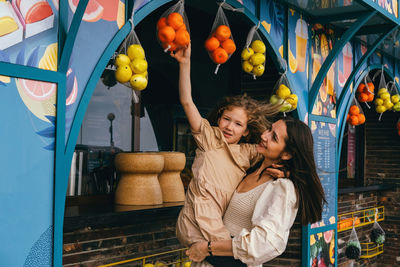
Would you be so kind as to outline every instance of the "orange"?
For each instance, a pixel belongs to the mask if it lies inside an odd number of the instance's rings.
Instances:
[[[367,94],[362,92],[362,94],[361,92],[358,96],[358,100],[361,102],[366,102],[368,100],[368,96]]]
[[[349,122],[350,116],[350,114],[347,114],[347,116],[346,121]]]
[[[224,41],[230,37],[231,35],[231,31],[229,27],[225,25],[221,25],[217,27],[215,31],[215,36],[220,42]]]
[[[352,115],[350,118],[350,119],[349,123],[354,126],[357,125],[358,125],[359,122],[358,117],[357,115]]]
[[[360,113],[360,112],[359,108],[355,105],[353,105],[350,107],[349,114],[352,115],[356,115]]]
[[[367,102],[369,102],[373,101],[374,97],[374,94],[367,91],[368,92],[367,95],[368,97]]]
[[[176,45],[179,46],[183,47],[188,45],[190,42],[190,36],[187,30],[185,29],[181,29],[176,32],[175,41]]]
[[[372,82],[369,82],[368,84],[367,82],[368,88],[372,93],[374,91],[374,87],[375,88],[373,83]]]
[[[211,52],[213,51],[220,46],[220,44],[219,40],[215,37],[211,36],[213,37],[211,37],[205,41],[205,47],[207,51]]]
[[[357,115],[358,119],[358,124],[363,124],[364,123],[366,119],[364,114],[361,113]]]
[[[171,52],[176,50],[177,49],[177,45],[173,42],[169,42],[171,43],[162,43],[162,47],[165,49],[169,46],[170,46],[168,50],[166,50]]]
[[[233,54],[235,52],[236,48],[236,46],[233,40],[232,39],[228,39],[221,43],[222,48],[224,48],[229,55]]]
[[[179,13],[175,12],[174,12],[170,14],[169,14],[167,18],[167,22],[169,26],[170,26],[174,29],[177,30],[184,24],[183,19],[183,18]]]
[[[157,25],[157,30],[159,30],[164,27],[167,26],[168,26],[167,23],[167,19],[164,17],[162,17],[158,20]]]
[[[362,93],[364,91],[365,85],[366,84],[360,83],[357,89],[358,94],[359,93]]]
[[[183,30],[187,30],[186,26],[187,25],[183,24],[182,25],[178,30],[185,29]]]
[[[175,31],[172,27],[168,26],[166,26],[162,28],[158,31],[158,37],[161,42],[166,43],[172,42],[175,38]]]
[[[220,48],[215,49],[212,53],[212,57],[213,61],[217,64],[221,64],[225,63],[228,59],[228,55],[225,49],[218,47]]]

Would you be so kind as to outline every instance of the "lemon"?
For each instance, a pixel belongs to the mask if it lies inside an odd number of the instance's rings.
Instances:
[[[386,111],[386,110],[385,106],[381,105],[375,107],[377,108],[375,109],[377,113],[382,113]]]
[[[115,59],[115,63],[114,61],[115,66],[119,67],[120,66],[125,65],[129,65],[130,63],[130,59],[127,55],[123,54],[118,54],[116,58]]]
[[[270,99],[270,103],[273,104],[282,104],[283,102],[283,100],[276,95],[275,94],[271,96]]]
[[[256,76],[261,76],[264,72],[265,68],[263,64],[259,64],[261,65],[254,66],[254,69],[253,67],[252,73]]]
[[[121,83],[125,83],[129,81],[132,75],[132,71],[130,67],[127,65],[123,65],[118,67],[115,73],[115,77],[117,81]]]
[[[145,264],[144,267],[156,267],[152,264]]]
[[[185,262],[183,266],[184,267],[190,267],[191,266],[191,262],[187,261],[189,262]]]
[[[397,112],[400,111],[400,102],[396,103],[393,107],[393,110]]]
[[[378,105],[383,105],[383,101],[384,103],[383,99],[379,98],[376,98],[374,102],[375,105],[380,106]]]
[[[141,45],[137,44],[133,44],[131,45],[130,45],[127,51],[127,53],[129,57],[131,60],[138,59],[143,59],[145,58],[145,54],[144,50]]]
[[[136,74],[145,73],[143,72],[147,71],[148,65],[147,61],[143,59],[135,59],[131,61],[130,66],[133,72]]]
[[[140,91],[145,89],[147,87],[148,81],[146,77],[142,77],[144,76],[141,74],[136,74],[132,76],[130,80],[130,83],[133,89],[136,90]]]
[[[383,106],[388,110],[391,110],[394,104],[389,100],[391,99],[388,99],[384,100]]]
[[[392,95],[391,98],[392,103],[396,104],[397,103],[400,101],[400,95],[398,94],[394,95]]]
[[[390,94],[387,92],[383,92],[385,93],[382,93],[379,95],[381,99],[386,100],[390,100]]]
[[[385,88],[380,88],[378,91],[377,95],[380,96],[380,94],[385,93],[387,93],[389,91]]]
[[[278,89],[276,93],[280,98],[285,99],[289,96],[291,95],[291,91],[290,90],[286,85],[282,84],[281,84]]]
[[[266,47],[264,43],[260,40],[256,40],[251,43],[251,48],[255,51],[253,52],[260,53],[265,53],[266,49]]]
[[[242,66],[242,68],[245,72],[250,73],[251,73],[252,69],[253,71],[253,66],[250,62],[246,60],[247,61],[243,61]]]
[[[254,54],[254,50],[251,48],[246,48],[242,50],[241,56],[242,60],[247,60]]]
[[[256,53],[252,55],[249,60],[250,63],[255,66],[255,65],[259,65],[264,63],[265,61],[265,55],[260,53]]]
[[[286,101],[284,101],[282,106],[280,110],[282,112],[288,112],[292,110],[292,105]]]
[[[292,105],[292,106],[296,106],[297,108],[298,98],[296,94],[290,94],[286,99],[286,101]]]

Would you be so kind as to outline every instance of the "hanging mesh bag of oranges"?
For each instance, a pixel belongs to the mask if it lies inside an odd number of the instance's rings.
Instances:
[[[376,97],[374,101],[375,107],[376,112],[380,114],[379,117],[379,121],[381,120],[382,114],[388,110],[391,110],[393,106],[393,103],[392,103],[390,98],[390,94],[387,88],[387,83],[386,85],[384,74],[383,67],[382,65],[382,69],[377,71],[373,77],[372,80],[376,80],[374,79],[380,74],[379,88],[377,92]]]
[[[114,64],[116,68],[115,75],[116,80],[120,83],[126,85],[134,90],[139,91],[143,90],[147,87],[148,83],[148,64],[146,59],[145,52],[135,32],[134,27],[133,18],[135,9],[134,5],[131,18],[129,20],[132,26],[132,28],[130,32],[121,45],[116,56],[114,60]],[[141,2],[136,0],[135,4],[136,6],[136,2]]]
[[[354,127],[359,125],[364,124],[366,119],[363,111],[360,105],[355,97],[354,96],[347,115],[347,119],[346,119],[350,126]]]
[[[400,96],[399,91],[395,82],[394,81],[390,81],[389,83],[388,81],[388,87],[389,89],[391,104],[392,102],[393,106],[391,110],[394,112],[399,112],[400,110]],[[390,83],[390,87],[389,85]]]
[[[263,74],[265,70],[266,50],[266,47],[262,39],[257,31],[259,27],[260,23],[252,27],[247,35],[246,44],[244,48],[241,53],[242,67],[243,71],[253,76],[253,79],[255,79]]]
[[[233,38],[229,24],[223,9],[226,9],[234,11],[241,11],[244,9],[236,9],[231,6],[224,2],[219,3],[219,7],[215,18],[213,24],[211,31],[204,45],[212,61],[217,65],[214,73],[217,74],[220,65],[226,63],[227,61],[236,50],[236,45]]]
[[[281,105],[280,112],[283,112],[284,116],[286,116],[286,113],[295,110],[297,107],[298,100],[298,96],[292,92],[290,88],[288,79],[285,72],[281,76],[274,86],[273,93],[270,98],[270,103],[273,104],[277,104]]]
[[[190,42],[190,33],[188,20],[184,8],[184,1],[180,0],[164,12],[159,19],[156,26],[157,35],[157,39],[160,44],[164,50],[164,52],[172,52],[177,50],[188,46]]]
[[[360,83],[357,88],[357,98],[360,103],[365,103],[365,104],[369,109],[370,107],[368,103],[368,102],[372,102],[374,98],[374,89],[375,89],[374,85],[369,77],[369,75],[365,75],[363,80],[364,81]]]

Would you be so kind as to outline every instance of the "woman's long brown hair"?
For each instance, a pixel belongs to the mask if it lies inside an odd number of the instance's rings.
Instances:
[[[310,129],[306,124],[299,120],[288,117],[282,119],[286,123],[287,129],[287,136],[285,151],[292,154],[292,158],[283,162],[285,168],[290,171],[290,176],[289,178],[294,184],[299,205],[299,211],[301,215],[301,221],[303,225],[320,221],[322,217],[323,206],[326,201],[324,191],[319,177],[317,173],[316,164],[314,159],[313,142],[313,137]]]

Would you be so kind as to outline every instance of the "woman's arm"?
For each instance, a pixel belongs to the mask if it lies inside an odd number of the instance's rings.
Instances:
[[[196,132],[200,131],[200,127],[202,118],[198,110],[193,101],[191,93],[190,67],[191,45],[186,48],[181,49],[174,53],[171,53],[171,57],[175,58],[178,61],[180,69],[179,72],[179,92],[180,100],[192,130],[192,131]]]

